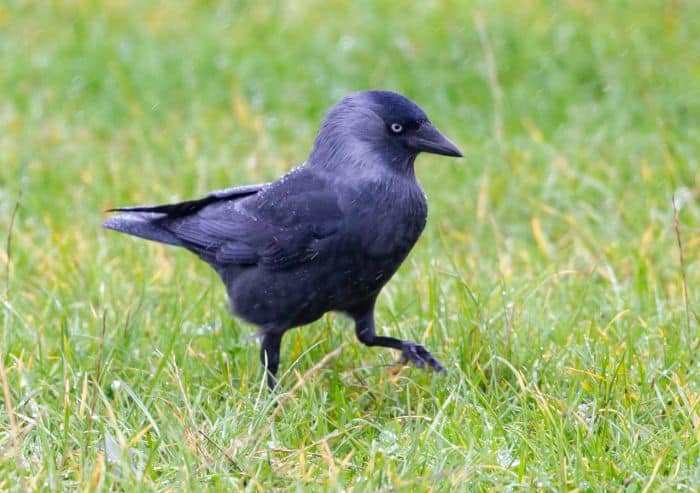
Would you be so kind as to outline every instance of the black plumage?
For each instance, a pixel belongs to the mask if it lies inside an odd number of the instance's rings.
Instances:
[[[423,111],[415,103],[400,95],[386,91],[368,91],[350,95],[334,106],[324,120],[307,161],[275,182],[216,191],[201,199],[172,204],[111,209],[122,213],[103,222],[105,227],[154,241],[185,247],[217,270],[227,288],[233,313],[258,327],[262,337],[261,360],[268,370],[268,385],[274,387],[281,339],[286,330],[312,322],[328,311],[344,312],[355,320],[357,337],[367,346],[382,346],[401,350],[403,358],[423,368],[426,364],[439,371],[444,367],[422,346],[413,342],[375,335],[374,306],[378,293],[397,270],[423,231],[427,215],[427,202],[414,173],[414,161],[420,151],[460,157],[462,153],[432,125]]]

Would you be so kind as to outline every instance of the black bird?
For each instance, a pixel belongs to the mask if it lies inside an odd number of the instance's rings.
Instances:
[[[403,360],[440,371],[444,369],[425,347],[412,341],[376,335],[373,309],[379,292],[397,270],[423,231],[427,215],[427,201],[414,173],[414,161],[420,152],[462,157],[460,150],[433,126],[424,112],[412,101],[394,92],[374,90],[348,95],[327,113],[306,162],[276,181],[216,191],[200,199],[165,205],[114,208],[124,213],[104,221],[104,227],[147,239],[186,248],[213,267],[226,285],[233,313],[259,328],[261,343],[260,359],[267,371],[268,386],[274,389],[282,336],[287,330],[313,322],[329,311],[342,312],[354,319],[357,338],[367,346],[380,346],[401,350]]]

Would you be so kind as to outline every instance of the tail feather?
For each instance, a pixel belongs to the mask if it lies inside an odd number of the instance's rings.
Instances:
[[[225,189],[212,192],[202,198],[177,203],[158,205],[145,205],[111,208],[106,212],[119,212],[123,213],[108,219],[102,223],[103,227],[153,241],[188,248],[202,256],[202,252],[179,238],[166,227],[179,219],[196,213],[206,207],[217,202],[237,200],[257,193],[267,185],[265,183]]]
[[[166,217],[166,214],[149,212],[135,212],[132,211],[109,218],[102,223],[103,227],[149,240],[162,243],[178,246],[183,246],[182,242],[172,233],[163,227],[159,222]]]
[[[220,190],[212,192],[202,198],[175,203],[159,205],[144,205],[112,208],[107,210],[107,212],[145,212],[166,214],[171,217],[176,217],[188,215],[202,209],[210,204],[224,200],[232,200],[246,197],[255,194],[263,188],[266,184],[256,184]]]

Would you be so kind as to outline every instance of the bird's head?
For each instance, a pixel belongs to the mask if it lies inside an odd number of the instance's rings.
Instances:
[[[315,166],[354,168],[387,167],[396,172],[413,172],[413,163],[418,153],[425,152],[449,156],[462,157],[461,151],[432,124],[423,110],[411,100],[394,92],[374,90],[349,95],[336,104],[327,114],[320,128],[308,162]]]

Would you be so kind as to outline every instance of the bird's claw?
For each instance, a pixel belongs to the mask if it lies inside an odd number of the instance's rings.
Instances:
[[[417,343],[410,341],[403,342],[402,351],[402,356],[400,361],[403,363],[411,362],[420,368],[425,368],[426,364],[431,367],[436,371],[441,372],[445,370],[438,360],[423,346]]]

